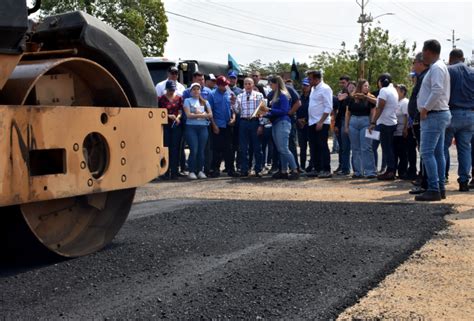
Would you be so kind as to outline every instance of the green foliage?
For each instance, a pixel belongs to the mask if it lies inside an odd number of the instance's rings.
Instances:
[[[46,16],[70,11],[81,10],[86,12],[96,17],[109,24],[133,41],[140,47],[145,56],[162,56],[164,51],[164,46],[168,37],[166,22],[168,21],[165,13],[163,4],[161,0],[119,0],[115,1],[101,0],[42,0],[41,16]]]
[[[387,72],[391,74],[394,83],[403,83],[410,86],[409,74],[411,65],[411,57],[414,53],[415,45],[410,49],[404,41],[399,44],[391,43],[389,36],[389,32],[378,27],[368,29],[365,45],[366,49],[365,70],[365,76],[371,85],[372,89],[376,89],[376,81],[379,75]],[[341,75],[347,75],[354,80],[358,79],[359,69],[359,56],[357,53],[359,48],[356,46],[354,51],[349,52],[344,47],[337,53],[332,53],[324,52],[312,57],[313,61],[310,65],[312,69],[320,69],[324,70],[324,79],[334,90],[338,89],[338,80]]]

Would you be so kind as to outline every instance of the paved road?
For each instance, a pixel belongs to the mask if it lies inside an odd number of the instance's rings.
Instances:
[[[111,246],[98,253],[77,259],[43,263],[31,266],[0,267],[0,317],[10,319],[171,318],[191,319],[204,318],[310,318],[323,319],[334,318],[374,286],[435,233],[446,226],[442,216],[451,210],[447,205],[418,204],[250,201],[218,201],[168,200],[135,204],[130,217]]]

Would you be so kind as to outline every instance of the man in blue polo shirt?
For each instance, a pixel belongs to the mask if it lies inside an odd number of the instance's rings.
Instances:
[[[212,148],[211,177],[218,177],[220,174],[220,166],[223,159],[225,160],[225,165],[230,176],[234,175],[234,168],[232,154],[232,139],[230,127],[234,125],[235,121],[235,115],[231,109],[231,100],[233,100],[231,91],[226,89],[229,83],[226,77],[220,75],[216,80],[217,87],[209,96],[208,100],[213,113],[213,119],[211,120],[212,138]]]
[[[458,159],[458,175],[459,191],[464,192],[469,191],[469,185],[471,162],[471,142],[474,132],[474,69],[467,66],[464,62],[464,58],[462,50],[458,49],[453,49],[449,56],[449,65],[448,70],[450,77],[451,92],[449,100],[449,107],[452,117],[451,122],[446,130],[445,141],[445,156],[447,160],[449,156],[449,148],[454,137],[456,140],[456,144]]]

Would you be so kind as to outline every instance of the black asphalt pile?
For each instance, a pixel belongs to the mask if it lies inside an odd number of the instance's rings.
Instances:
[[[131,319],[169,318],[173,319],[262,318],[308,318],[325,319],[334,318],[347,307],[354,303],[436,233],[447,225],[442,217],[452,210],[446,205],[415,204],[249,201],[213,201],[190,205],[175,211],[160,212],[158,201],[149,204],[157,208],[156,215],[129,220],[111,246],[98,253],[85,257],[14,270],[0,270],[0,316],[7,319],[90,319],[94,318]]]

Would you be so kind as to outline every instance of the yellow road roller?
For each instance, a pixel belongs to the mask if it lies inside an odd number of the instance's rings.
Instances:
[[[95,18],[83,12],[72,12],[49,17],[36,24],[28,20],[28,15],[39,8],[39,0],[33,8],[28,8],[25,0],[1,0],[0,5],[0,247],[2,253],[29,250],[31,240],[61,256],[74,258],[100,250],[112,240],[126,219],[132,204],[136,187],[144,184],[165,173],[168,165],[168,151],[163,142],[163,126],[167,121],[167,110],[157,108],[157,100],[153,84],[139,48],[119,32]]]

